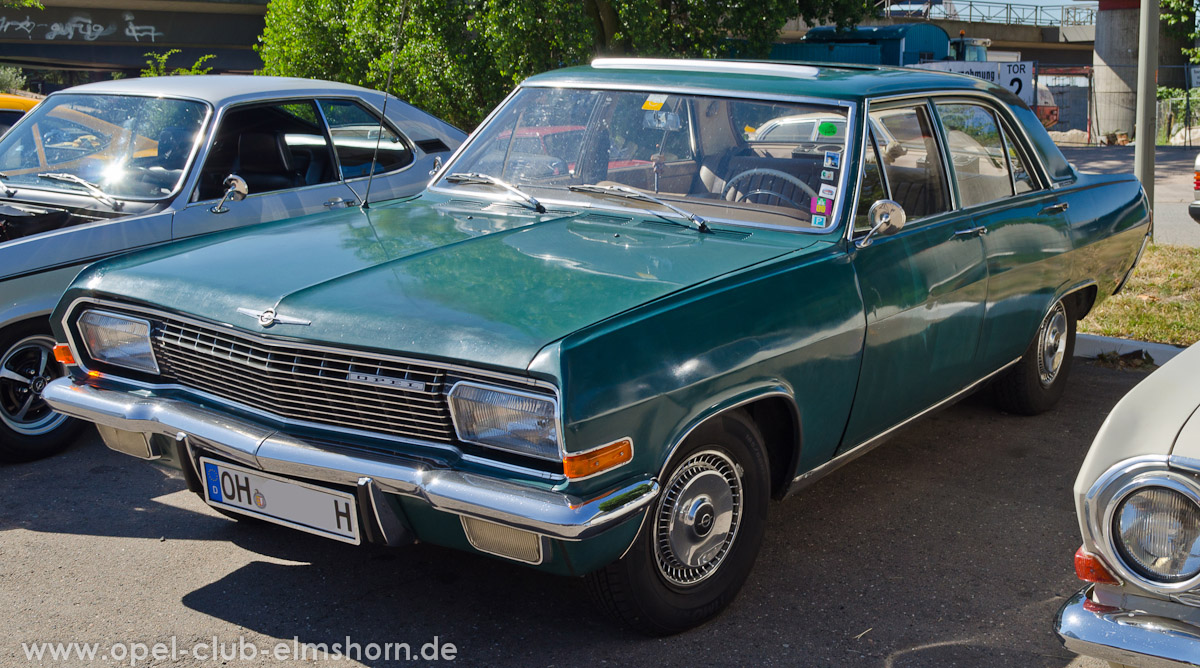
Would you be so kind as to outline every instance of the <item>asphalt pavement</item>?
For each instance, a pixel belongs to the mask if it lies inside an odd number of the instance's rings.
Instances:
[[[24,643],[77,642],[124,645],[123,660],[50,662],[41,665],[132,665],[129,642],[175,648],[174,657],[135,665],[286,665],[268,658],[249,663],[183,656],[176,650],[197,648],[206,658],[215,639],[223,652],[249,643],[260,649],[299,643],[407,643],[415,655],[437,639],[440,659],[404,665],[521,666],[920,666],[1098,668],[1101,663],[1077,658],[1059,645],[1050,628],[1057,608],[1082,585],[1073,574],[1072,557],[1080,542],[1070,491],[1077,469],[1106,413],[1145,374],[1076,363],[1061,405],[1034,419],[1001,414],[981,394],[913,425],[888,443],[771,510],[768,532],[757,565],[741,595],[724,615],[698,629],[667,639],[644,639],[612,624],[591,605],[580,581],[538,573],[513,564],[422,544],[404,548],[354,547],[266,524],[234,522],[217,514],[186,490],[182,480],[143,462],[106,450],[92,431],[60,457],[0,468],[0,666],[27,665]],[[366,657],[317,665],[399,666],[399,662]],[[454,645],[454,660],[444,658],[447,642]]]
[[[1159,146],[1155,152],[1155,186],[1154,190],[1155,242],[1200,247],[1200,224],[1192,220],[1187,211],[1188,205],[1193,199],[1194,185],[1194,160],[1200,151],[1200,147]],[[1066,159],[1084,172],[1110,173],[1134,173],[1134,146],[1103,146],[1098,147],[1061,147]]]

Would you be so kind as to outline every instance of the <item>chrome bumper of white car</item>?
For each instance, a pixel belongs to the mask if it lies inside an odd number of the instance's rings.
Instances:
[[[580,541],[615,526],[644,508],[659,495],[659,484],[649,477],[589,500],[474,473],[436,467],[425,461],[319,446],[238,417],[182,401],[104,389],[61,378],[48,384],[42,396],[56,411],[97,423],[109,448],[144,459],[154,459],[161,455],[149,436],[157,434],[244,465],[282,476],[360,487],[367,483],[372,491],[418,498],[440,511],[480,519],[554,538]]]
[[[1129,610],[1095,605],[1090,602],[1091,586],[1075,594],[1059,611],[1055,624],[1056,632],[1066,648],[1075,653],[1140,668],[1173,668],[1183,666],[1197,666],[1200,661],[1200,628],[1178,620]]]

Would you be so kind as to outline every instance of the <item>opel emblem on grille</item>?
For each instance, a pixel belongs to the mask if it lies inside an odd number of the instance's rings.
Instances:
[[[259,324],[264,328],[268,328],[276,324],[285,324],[306,326],[311,324],[311,321],[303,319],[286,316],[277,315],[273,307],[262,311],[257,311],[253,309],[243,307],[239,307],[236,312],[256,318]]]

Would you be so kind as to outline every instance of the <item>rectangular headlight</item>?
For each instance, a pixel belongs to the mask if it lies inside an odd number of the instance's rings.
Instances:
[[[77,322],[78,328],[89,357],[96,361],[139,371],[158,374],[159,370],[151,345],[149,322],[142,319],[105,312],[88,310],[83,313]]]
[[[547,397],[462,382],[458,382],[449,393],[449,403],[456,432],[462,441],[549,460],[560,460],[557,412],[555,400]]]

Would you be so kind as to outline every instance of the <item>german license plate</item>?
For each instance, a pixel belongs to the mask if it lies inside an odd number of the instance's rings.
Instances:
[[[356,506],[356,498],[351,494],[286,479],[201,457],[205,481],[205,498],[210,505],[231,511],[244,514],[314,534],[357,545],[361,543]]]

